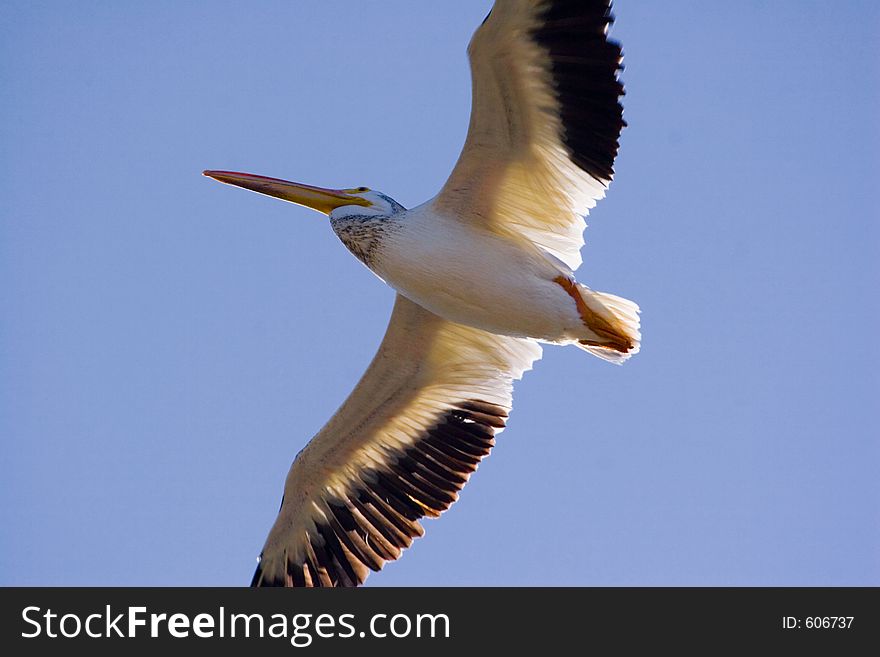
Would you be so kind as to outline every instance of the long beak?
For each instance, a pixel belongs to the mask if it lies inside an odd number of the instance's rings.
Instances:
[[[278,179],[250,174],[234,172],[205,170],[202,174],[225,184],[233,185],[308,207],[328,215],[336,208],[349,205],[357,205],[367,207],[372,206],[369,200],[360,197],[351,195],[341,190],[326,189]]]

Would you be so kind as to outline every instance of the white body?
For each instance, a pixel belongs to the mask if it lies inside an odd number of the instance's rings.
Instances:
[[[561,276],[571,279],[572,273],[564,264],[532,244],[482,229],[477,222],[465,222],[437,211],[432,201],[394,217],[399,224],[383,238],[371,268],[400,293],[434,313],[449,320],[499,334],[520,337],[530,337],[552,342],[565,342],[596,337],[583,323],[574,300],[555,279]]]

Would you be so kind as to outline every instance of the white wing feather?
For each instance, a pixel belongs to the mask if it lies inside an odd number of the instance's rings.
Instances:
[[[617,99],[623,90],[616,76],[621,61],[620,48],[605,37],[610,19],[609,2],[586,0],[580,3],[531,0],[498,0],[484,24],[477,30],[469,46],[473,92],[471,116],[467,138],[456,167],[435,201],[438,210],[482,224],[499,233],[533,242],[574,269],[580,265],[585,215],[604,195],[613,174],[611,166],[617,151],[617,139],[623,126],[622,109]]]
[[[398,294],[388,331],[371,365],[345,403],[297,457],[290,470],[279,515],[267,539],[254,580],[255,585],[354,585],[362,583],[369,571],[398,556],[422,531],[418,518],[438,515],[454,502],[461,487],[494,443],[493,436],[503,428],[511,405],[513,384],[541,355],[541,347],[532,340],[504,337],[445,321]]]

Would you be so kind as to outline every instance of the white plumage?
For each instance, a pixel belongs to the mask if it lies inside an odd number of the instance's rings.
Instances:
[[[600,0],[498,0],[469,46],[473,85],[473,104],[467,139],[457,165],[437,197],[409,211],[382,193],[365,188],[330,190],[247,174],[208,171],[215,179],[304,205],[328,214],[334,231],[353,254],[399,293],[387,332],[372,364],[345,403],[295,459],[287,480],[281,510],[263,549],[253,584],[308,586],[358,585],[423,533],[419,518],[439,515],[457,499],[458,493],[505,425],[511,405],[512,385],[542,355],[538,342],[574,344],[606,360],[620,363],[639,350],[638,306],[626,299],[593,291],[575,280],[573,272],[581,263],[583,216],[604,194],[611,179],[622,121],[619,46],[606,38],[610,3]]]

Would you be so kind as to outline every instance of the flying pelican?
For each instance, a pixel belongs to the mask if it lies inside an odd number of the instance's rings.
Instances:
[[[608,39],[611,0],[497,0],[468,47],[472,76],[472,111],[466,140],[457,164],[437,197],[408,210],[385,194],[368,188],[326,189],[267,177],[224,171],[205,171],[213,179],[305,206],[328,215],[332,229],[353,255],[398,292],[390,322],[374,360],[341,408],[295,458],[286,481],[281,508],[263,548],[252,586],[357,586],[423,534],[420,518],[438,516],[452,504],[505,425],[511,408],[513,383],[542,356],[541,343],[572,344],[609,362],[621,363],[639,350],[639,307],[629,300],[592,290],[576,281],[573,272],[580,264],[585,215],[603,195],[612,178],[622,121],[619,44]]]

